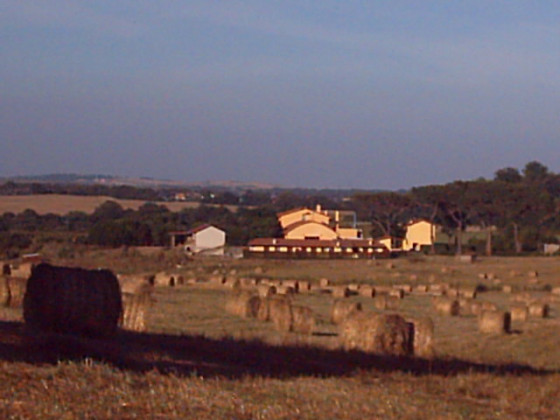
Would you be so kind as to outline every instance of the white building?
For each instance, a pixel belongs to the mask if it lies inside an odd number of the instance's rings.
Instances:
[[[187,231],[171,232],[171,247],[183,246],[186,251],[194,254],[203,253],[206,255],[223,255],[226,241],[226,233],[222,230],[208,224],[206,224]]]

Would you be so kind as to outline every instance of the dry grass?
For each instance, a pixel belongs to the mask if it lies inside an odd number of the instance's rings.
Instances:
[[[394,260],[392,269],[383,263],[359,261],[233,261],[207,260],[186,262],[181,270],[194,272],[198,278],[209,278],[214,271],[235,269],[238,276],[254,276],[258,265],[270,280],[299,279],[317,284],[320,277],[328,277],[335,286],[353,283],[391,286],[405,281],[413,287],[427,283],[431,275],[455,287],[484,285],[489,291],[480,291],[472,302],[495,304],[502,311],[512,307],[511,296],[493,287],[491,281],[477,277],[479,272],[492,273],[512,286],[514,293],[525,292],[528,300],[549,303],[548,318],[529,318],[526,322],[512,321],[512,334],[486,334],[479,332],[476,315],[442,316],[433,309],[429,295],[406,294],[398,309],[405,319],[428,316],[433,320],[433,359],[395,359],[341,350],[336,326],[330,324],[331,295],[317,291],[293,296],[294,305],[309,307],[315,317],[314,335],[306,336],[289,332],[276,333],[269,323],[228,314],[222,309],[233,291],[199,284],[154,290],[155,302],[146,315],[146,333],[123,332],[113,341],[47,337],[30,343],[23,332],[20,308],[0,308],[0,395],[0,418],[168,418],[305,419],[328,418],[347,419],[380,418],[418,419],[429,418],[557,418],[560,411],[560,303],[543,290],[545,285],[560,287],[560,264],[554,258],[484,259],[477,263],[461,265],[451,258],[428,258],[421,261]],[[168,270],[175,256],[169,254],[136,260],[134,254],[96,252],[82,256],[84,266],[110,266],[114,263],[136,268],[140,272]],[[374,299],[355,295],[346,299],[378,314],[395,312],[375,309]],[[528,271],[539,271],[538,284],[528,284]]]
[[[81,211],[87,213],[91,213],[100,205],[107,201],[113,201],[118,203],[125,209],[129,209],[136,210],[146,202],[145,200],[135,200],[121,199],[105,196],[81,196],[49,194],[10,196],[0,195],[0,214],[7,212],[20,213],[27,209],[31,209],[35,211],[39,214],[46,214],[50,213],[63,215],[71,211]],[[194,202],[157,202],[156,204],[162,205],[166,207],[171,211],[176,212],[186,208],[196,208],[201,204]],[[237,206],[227,206],[232,211],[236,210]]]

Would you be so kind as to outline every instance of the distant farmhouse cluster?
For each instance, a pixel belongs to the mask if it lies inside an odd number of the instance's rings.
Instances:
[[[250,240],[244,251],[245,257],[280,258],[382,258],[401,252],[420,251],[436,245],[448,245],[452,239],[437,225],[426,220],[413,220],[406,227],[405,238],[386,237],[376,238],[364,238],[362,230],[358,228],[356,213],[350,210],[324,210],[318,204],[314,210],[304,207],[279,213],[277,217],[283,233],[283,237],[273,238],[257,238]],[[204,255],[223,256],[226,243],[226,232],[212,225],[206,224],[190,230],[170,232],[171,247],[182,247],[187,253]]]
[[[254,257],[285,258],[371,258],[375,256],[389,256],[389,251],[386,246],[372,239],[364,239],[361,230],[356,228],[356,216],[354,211],[324,210],[318,205],[315,210],[304,208],[295,209],[278,214],[278,219],[283,231],[283,238],[257,238],[250,241],[244,255]]]

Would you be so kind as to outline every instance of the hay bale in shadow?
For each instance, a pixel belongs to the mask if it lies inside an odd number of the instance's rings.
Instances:
[[[297,333],[311,335],[315,327],[315,317],[313,312],[310,308],[301,306],[292,306],[291,308],[293,319],[293,323],[292,330]]]
[[[357,302],[352,302],[345,299],[338,299],[333,301],[333,304],[331,308],[331,322],[337,325],[344,321],[349,315],[356,311],[361,311],[362,307],[361,303]]]
[[[82,335],[92,337],[112,337],[116,332],[122,312],[122,301],[120,287],[116,277],[110,270],[89,270],[78,268],[59,267],[43,263],[34,268],[28,281],[23,303],[23,310],[26,326],[32,331],[49,332]]]
[[[3,306],[8,306],[10,297],[10,293],[9,289],[8,280],[9,276],[2,276],[0,280],[0,305]]]
[[[298,281],[298,287],[299,293],[309,293],[311,290],[311,283],[308,281]]]
[[[374,314],[359,311],[355,312],[342,323],[340,327],[340,337],[342,346],[347,350],[352,350],[354,349],[383,355],[402,356],[411,355],[413,351],[410,327],[402,316],[394,314]]]
[[[431,318],[427,317],[412,317],[406,319],[412,329],[411,333],[413,352],[415,356],[429,359],[433,358],[435,354],[433,344],[434,328],[434,324]]]
[[[230,295],[226,301],[225,310],[229,313],[244,318],[257,318],[261,302],[261,299],[256,295],[248,291],[241,291],[234,294]]]
[[[511,322],[511,315],[509,312],[495,311],[482,311],[480,315],[479,314],[478,325],[479,331],[483,333],[496,334],[502,334],[510,332]]]

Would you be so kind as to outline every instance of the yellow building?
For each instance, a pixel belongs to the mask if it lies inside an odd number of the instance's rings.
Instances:
[[[401,248],[405,251],[420,251],[422,246],[430,246],[434,243],[439,227],[436,225],[425,220],[418,220],[414,221],[411,221],[407,226],[406,234]]]
[[[278,220],[284,232],[285,239],[309,239],[330,240],[339,238],[342,239],[357,239],[362,237],[362,231],[355,227],[355,213],[350,211],[328,210],[322,210],[319,204],[314,211],[305,207],[291,210],[278,214]],[[341,219],[345,216],[345,220]]]

